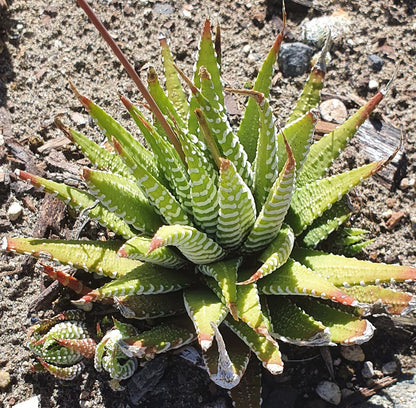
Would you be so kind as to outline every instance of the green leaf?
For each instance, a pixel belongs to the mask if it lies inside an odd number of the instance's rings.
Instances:
[[[344,123],[312,145],[308,155],[298,176],[297,185],[300,187],[319,179],[326,174],[330,166],[344,148],[349,141],[355,134],[363,122],[368,118],[371,113],[377,106],[383,98],[384,94],[379,91],[367,104],[362,107]]]
[[[126,163],[132,170],[133,174],[136,178],[138,186],[143,192],[156,211],[158,211],[168,224],[180,224],[189,225],[191,222],[182,206],[165,186],[157,179],[144,167],[142,167],[130,157],[128,153],[124,150],[122,146],[115,142],[115,147],[120,155],[124,159]]]
[[[213,323],[212,330],[214,330],[217,347],[211,347],[209,350],[203,351],[202,355],[209,375],[212,381],[221,387],[227,389],[232,389],[239,383],[244,373],[250,358],[250,349],[234,334],[229,329],[222,330],[224,334],[220,332],[217,325]]]
[[[261,406],[262,397],[261,396],[261,367],[257,359],[251,358],[245,372],[238,385],[230,390],[229,389],[229,394],[233,401],[233,407],[238,408],[257,408]]]
[[[105,242],[101,241],[69,240],[55,240],[26,238],[3,238],[2,247],[3,250],[16,252],[31,255],[37,258],[41,257],[89,271],[114,278],[125,275],[142,264],[141,262],[124,258],[118,258],[117,251],[121,245],[120,241]]]
[[[176,246],[184,256],[194,264],[207,264],[218,260],[224,256],[225,252],[215,241],[208,237],[205,233],[201,232],[194,228],[189,226],[175,225],[170,225],[166,226],[163,226],[157,231],[152,240],[149,252],[164,246]]]
[[[151,319],[175,315],[185,313],[185,309],[183,301],[183,294],[179,291],[161,294],[133,295],[114,297],[114,304],[119,311],[125,318],[134,319]]]
[[[320,94],[323,87],[323,82],[325,75],[326,71],[322,64],[318,64],[313,67],[307,80],[305,84],[302,92],[298,99],[295,107],[287,121],[287,125],[297,120],[307,113],[309,111],[317,107],[319,103],[321,98]],[[326,52],[323,52],[325,59],[326,55]]]
[[[111,213],[113,213],[138,230],[150,234],[155,232],[162,224],[162,220],[149,203],[136,183],[118,175],[110,173],[92,170],[85,168],[83,171],[83,177],[87,184],[90,190]]]
[[[210,289],[206,288],[193,288],[191,289],[185,289],[183,293],[185,305],[187,311],[194,324],[197,335],[198,341],[203,351],[207,350],[211,347],[213,340],[215,331],[211,324],[213,323],[217,326],[222,322],[228,313],[228,309]]]
[[[217,231],[216,237],[220,245],[224,248],[230,250],[237,248],[244,240],[255,222],[256,212],[254,199],[250,190],[237,172],[233,163],[226,159],[222,159],[221,163],[219,185],[219,209]]]
[[[358,303],[355,299],[349,296],[335,286],[328,280],[321,276],[316,272],[289,258],[289,260],[280,268],[271,274],[258,281],[257,284],[259,292],[268,295],[295,295],[319,297],[331,300],[346,305],[356,306]]]
[[[269,336],[269,332],[271,329],[270,323],[267,317],[263,313],[258,292],[256,283],[251,283],[249,284],[237,286],[237,311],[239,319],[245,323],[262,336]],[[246,279],[253,273],[249,270],[243,270],[239,272],[239,278]]]
[[[288,156],[287,155],[284,142],[283,135],[291,147],[296,163],[297,174],[301,170],[304,162],[307,157],[313,142],[315,127],[318,118],[317,111],[312,110],[307,112],[296,120],[287,124],[284,128],[279,131],[277,136],[278,142],[278,154],[279,172]]]
[[[292,194],[294,189],[295,175],[295,162],[289,145],[286,143],[287,152],[289,157],[285,165],[278,178],[277,178],[261,211],[257,218],[255,223],[243,246],[243,251],[248,252],[255,252],[263,249],[275,239],[278,234],[283,223],[284,218],[291,202]]]
[[[364,319],[361,319],[353,314],[334,308],[326,304],[321,303],[311,298],[297,298],[296,303],[307,313],[317,320],[321,321],[325,326],[329,328],[330,334],[330,338],[332,342],[346,345],[361,344],[368,341],[373,336],[374,330],[374,326],[368,321]]]
[[[201,84],[201,79],[199,75],[199,71],[202,66],[206,68],[210,75],[212,80],[216,96],[217,95],[219,104],[224,105],[224,98],[222,84],[220,76],[220,68],[218,64],[214,46],[213,44],[211,32],[211,24],[209,19],[206,19],[203,29],[200,42],[197,62],[195,68],[193,80],[196,87],[200,88]]]
[[[64,202],[71,207],[77,210],[81,210],[92,219],[97,221],[103,226],[108,228],[127,239],[136,235],[136,232],[125,222],[105,207],[92,195],[82,190],[59,183],[54,182],[31,174],[20,170],[16,170],[17,176],[23,180],[29,181],[32,185],[53,195]]]
[[[316,219],[306,231],[299,238],[299,242],[301,242],[303,247],[315,247],[320,242],[325,239],[342,224],[348,220],[352,212],[348,205],[348,198],[345,194],[342,199],[334,203],[331,208],[324,212],[322,216]],[[337,241],[334,237],[334,241],[337,242]]]
[[[295,235],[299,235],[308,226],[312,224],[314,220],[322,215],[324,211],[328,209],[345,194],[364,179],[369,177],[381,169],[385,164],[384,160],[368,164],[362,167],[311,183],[297,189],[293,195],[286,221],[293,228]]]
[[[244,114],[237,133],[238,138],[246,151],[250,162],[254,161],[256,155],[258,135],[259,135],[259,110],[255,101],[249,98]],[[265,59],[258,74],[254,85],[253,90],[264,94],[265,98],[268,98],[269,96],[273,74],[273,69],[283,38],[283,32],[280,32],[277,37],[273,45]]]
[[[149,252],[151,242],[151,238],[141,236],[137,236],[124,243],[118,251],[118,256],[133,259],[137,259],[144,262],[148,262],[168,268],[179,268],[189,263],[176,252],[170,248],[166,247],[159,248],[150,253]]]
[[[274,375],[280,374],[283,370],[283,364],[278,345],[273,339],[260,335],[249,326],[241,321],[236,321],[229,317],[227,317],[224,321],[228,327],[244,341],[262,362],[264,367],[271,373]]]
[[[99,288],[92,291],[88,294],[83,296],[76,304],[82,304],[107,298],[136,295],[159,294],[174,292],[189,286],[193,283],[193,276],[182,269],[180,273],[159,266],[155,266],[149,263],[145,263],[137,267],[116,280],[111,281]]]
[[[163,323],[154,327],[135,336],[120,342],[120,345],[124,353],[128,356],[134,356],[141,358],[151,359],[157,354],[163,353],[169,350],[176,349],[190,343],[195,340],[195,332],[190,320],[187,318],[180,318],[172,319],[169,324]]]
[[[150,173],[156,177],[158,177],[159,171],[158,173],[157,165],[151,152],[146,149],[122,126],[101,108],[90,100],[84,96],[80,95],[72,84],[70,85],[78,98],[90,115],[96,122],[107,138],[110,143],[113,143],[113,138],[117,140],[120,145],[144,167],[146,167]]]
[[[261,253],[258,259],[264,263],[248,280],[238,283],[242,285],[245,284],[252,283],[271,273],[284,264],[287,260],[293,248],[294,242],[294,235],[292,229],[284,223],[277,236],[270,244],[266,250]]]
[[[98,169],[111,171],[112,173],[120,175],[128,179],[133,179],[130,171],[119,156],[111,152],[100,146],[82,134],[72,129],[66,127],[57,119],[54,121],[63,132],[82,152]]]
[[[272,326],[272,336],[285,342],[302,346],[319,346],[328,345],[330,341],[330,332],[321,322],[316,320],[306,313],[286,296],[267,296],[267,304],[269,311],[270,318]]]
[[[416,278],[416,268],[405,266],[383,264],[349,258],[339,255],[328,254],[323,252],[309,249],[295,248],[291,256],[298,261],[312,269],[324,277],[337,286],[363,285],[368,284],[377,284],[383,282],[393,282],[414,281]]]
[[[231,259],[224,261],[220,261],[209,264],[198,265],[198,270],[207,276],[214,278],[218,286],[208,284],[209,287],[216,293],[219,298],[224,298],[222,303],[226,304],[232,316],[236,319],[238,319],[236,307],[237,295],[236,283],[237,281],[237,272],[242,261],[242,257]]]
[[[262,93],[257,93],[254,98],[258,104],[260,115],[259,122],[260,132],[257,144],[256,157],[254,163],[254,169],[253,192],[255,199],[257,209],[261,209],[273,185],[279,174],[277,150],[278,152],[278,144],[273,115],[268,101]]]
[[[401,292],[394,290],[395,289],[384,288],[380,286],[353,286],[349,288],[344,288],[344,291],[355,298],[360,302],[370,304],[372,305],[372,313],[383,310],[390,314],[397,315],[406,315],[414,309],[416,305],[416,301],[413,295],[409,293]]]
[[[182,87],[180,80],[176,71],[174,68],[172,55],[167,41],[165,38],[160,38],[161,53],[166,81],[166,88],[168,93],[169,99],[175,107],[174,111],[178,111],[182,118],[186,118],[189,112],[189,105],[185,94]]]
[[[170,189],[186,211],[191,212],[189,181],[189,177],[186,169],[179,155],[170,141],[166,138],[159,134],[155,127],[149,123],[141,112],[125,98],[123,100],[130,114],[141,131],[146,140],[150,146],[156,158],[159,172],[168,182]],[[160,177],[157,179],[165,185],[164,181]]]
[[[215,139],[220,150],[221,156],[226,158],[233,162],[238,172],[249,187],[252,187],[253,175],[250,162],[247,159],[247,155],[237,137],[233,132],[227,116],[224,112],[219,112],[215,109],[213,107],[209,101],[190,80],[186,77],[184,73],[177,68],[178,71],[191,90],[195,98],[199,104],[208,125],[210,132]]]

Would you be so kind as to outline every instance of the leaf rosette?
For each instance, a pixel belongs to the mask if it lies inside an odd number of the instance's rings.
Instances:
[[[153,319],[148,331],[139,332],[131,325],[119,321],[98,346],[94,365],[109,372],[112,378],[121,379],[131,376],[137,366],[136,359],[146,359],[197,339],[209,374],[214,383],[231,390],[236,404],[247,404],[247,398],[252,398],[253,406],[259,405],[260,392],[244,392],[256,383],[260,366],[253,361],[256,357],[271,374],[280,374],[284,368],[278,341],[302,345],[360,344],[371,339],[374,328],[365,317],[376,303],[387,313],[407,313],[414,305],[413,296],[380,286],[383,282],[414,280],[416,269],[404,266],[377,264],[322,252],[314,248],[347,221],[352,212],[344,199],[352,188],[388,164],[390,157],[328,178],[328,168],[386,94],[387,87],[379,92],[343,124],[314,143],[313,138],[325,69],[326,46],[308,78],[305,87],[283,129],[277,130],[269,99],[273,68],[284,34],[279,33],[263,63],[252,90],[224,89],[221,79],[221,60],[218,34],[213,41],[210,20],[205,20],[193,77],[189,79],[175,64],[166,38],[161,40],[166,91],[153,68],[149,69],[147,91],[143,93],[153,114],[152,120],[124,96],[119,97],[152,151],[145,149],[139,141],[101,108],[71,85],[77,97],[106,137],[111,151],[95,143],[77,131],[58,124],[65,134],[92,162],[93,167],[81,171],[88,192],[21,171],[17,172],[18,177],[59,198],[115,233],[120,238],[110,242],[77,240],[63,241],[22,238],[3,238],[3,249],[32,255],[104,275],[113,280],[93,290],[81,285],[79,304],[110,300],[126,319]],[[225,91],[248,97],[245,113],[237,130],[231,126],[224,103]],[[365,246],[359,236],[351,242],[360,249]],[[241,381],[246,370],[251,379]]]

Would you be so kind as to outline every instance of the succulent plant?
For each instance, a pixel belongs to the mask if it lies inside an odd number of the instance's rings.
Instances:
[[[81,360],[84,358],[93,358],[95,353],[96,343],[89,335],[85,322],[85,315],[83,311],[79,310],[69,310],[52,318],[47,319],[32,326],[28,332],[28,346],[33,353],[37,355],[42,367],[55,376],[62,379],[71,380],[77,376],[82,371],[83,367]]]
[[[300,345],[360,344],[371,339],[374,328],[365,317],[377,306],[387,313],[405,314],[414,306],[413,296],[381,286],[383,282],[415,280],[416,269],[404,266],[378,264],[323,252],[313,248],[347,221],[351,213],[345,196],[352,188],[387,165],[391,157],[328,178],[328,169],[356,131],[385,96],[387,87],[379,92],[343,124],[313,144],[313,137],[325,69],[326,44],[284,128],[277,131],[269,99],[273,68],[284,33],[279,33],[260,70],[252,90],[224,89],[222,84],[219,29],[213,41],[209,19],[204,26],[192,81],[175,65],[166,39],[160,39],[166,82],[166,94],[154,69],[149,69],[147,90],[86,3],[78,0],[127,68],[145,98],[144,113],[124,96],[119,96],[151,149],[147,149],[106,112],[71,85],[77,97],[107,138],[106,146],[98,145],[77,131],[57,122],[64,133],[90,160],[95,168],[84,168],[81,173],[89,192],[17,170],[20,178],[66,202],[117,235],[116,240],[56,240],[25,238],[3,238],[3,250],[27,254],[103,275],[112,279],[102,287],[91,289],[50,266],[44,270],[81,294],[78,306],[109,299],[126,319],[153,319],[148,330],[140,332],[132,325],[115,321],[116,328],[105,335],[95,353],[95,367],[109,372],[112,378],[119,380],[131,376],[137,365],[136,359],[146,359],[197,340],[210,376],[215,383],[229,390],[237,406],[260,406],[259,366],[252,354],[273,374],[280,374],[284,367],[277,340]],[[248,96],[245,112],[237,131],[231,126],[224,104],[224,91]],[[363,248],[362,232],[351,229],[338,236],[338,241],[353,251]],[[32,349],[47,360],[38,339]],[[153,121],[146,118],[147,110],[151,111]]]

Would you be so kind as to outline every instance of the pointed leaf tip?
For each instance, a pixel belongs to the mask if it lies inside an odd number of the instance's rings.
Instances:
[[[74,93],[77,98],[85,108],[88,111],[90,111],[91,106],[92,102],[90,99],[85,96],[81,94],[72,82],[72,81],[68,79],[69,84],[71,89]]]
[[[129,112],[133,106],[133,104],[128,98],[124,96],[119,93],[118,94],[118,95],[121,101],[124,105]]]

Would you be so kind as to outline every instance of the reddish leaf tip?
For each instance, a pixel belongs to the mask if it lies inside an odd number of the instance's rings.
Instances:
[[[158,248],[162,247],[164,244],[165,240],[159,237],[155,236],[154,236],[150,243],[148,252],[146,253],[149,254]]]
[[[118,250],[117,255],[118,256],[124,258],[126,258],[128,256],[128,252],[126,250],[124,246],[123,246]]]
[[[133,103],[126,97],[125,97],[119,93],[118,95],[121,101],[129,112],[132,107],[133,107]]]

